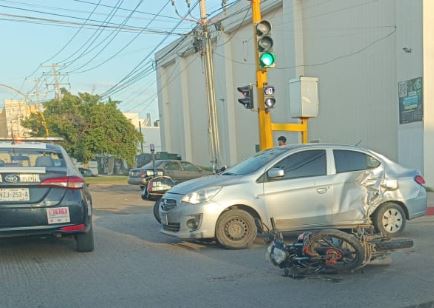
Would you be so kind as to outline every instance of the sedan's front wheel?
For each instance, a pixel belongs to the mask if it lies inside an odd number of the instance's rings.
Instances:
[[[233,209],[223,213],[218,220],[216,228],[216,237],[219,243],[226,248],[235,249],[243,249],[249,247],[255,239],[257,234],[257,230],[254,219],[250,214],[243,210],[237,209]]]

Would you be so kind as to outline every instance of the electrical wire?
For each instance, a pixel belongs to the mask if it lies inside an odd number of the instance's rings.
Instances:
[[[142,34],[144,30],[140,31],[142,32],[139,32],[126,44],[114,54],[108,58],[96,65],[92,67],[85,70],[78,71],[77,73],[83,73],[97,68],[103,65],[118,55],[124,50],[130,46],[138,37],[138,36]],[[170,2],[170,0],[168,0],[161,8],[145,26],[143,29],[145,29],[149,27],[152,23],[166,7]]]
[[[119,27],[117,30],[113,32],[108,36],[106,37],[113,36],[106,43],[93,57],[83,64],[77,68],[71,70],[70,72],[74,72],[79,70],[83,68],[101,54],[115,38],[119,35],[120,32]],[[135,7],[136,8],[132,11],[130,13],[124,20],[121,25],[125,25],[129,20],[134,13],[143,2],[145,0],[140,0]],[[104,41],[104,40],[98,44],[91,49],[86,53],[84,55],[88,54],[100,46]],[[139,34],[135,36],[137,37]]]
[[[63,64],[63,69],[65,69],[71,65],[83,56],[101,35],[103,32],[100,27],[99,27],[78,49],[68,57],[59,62]],[[115,15],[117,11],[124,1],[125,0],[117,0],[116,6],[110,11],[106,18],[101,25],[105,25],[112,20]],[[83,48],[85,49],[78,55],[79,56],[74,57]],[[72,58],[73,56],[74,58],[72,60],[68,60]]]
[[[106,97],[115,93],[129,85],[135,83],[140,79],[135,79],[140,73],[140,69],[144,62],[148,60],[153,54],[169,37],[168,34],[133,68],[130,72],[112,87],[103,93],[101,96]],[[176,28],[183,22],[182,18],[171,30],[172,31],[176,30]],[[199,1],[196,1],[191,10],[193,10],[199,3]],[[183,42],[187,36],[180,40],[180,42]],[[181,43],[176,44],[179,46]]]
[[[70,39],[65,43],[63,47],[58,50],[55,54],[44,61],[42,61],[29,77],[35,74],[39,69],[42,65],[53,59],[63,51],[74,39],[81,31],[83,28],[87,23],[94,13],[98,7],[102,0],[99,0],[99,1],[95,6],[87,18],[78,29]],[[27,76],[26,79],[28,78]]]

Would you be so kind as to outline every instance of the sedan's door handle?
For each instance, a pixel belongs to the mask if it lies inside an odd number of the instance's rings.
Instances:
[[[329,187],[319,187],[321,188],[317,188],[317,192],[320,194],[323,194],[327,192],[328,188]]]

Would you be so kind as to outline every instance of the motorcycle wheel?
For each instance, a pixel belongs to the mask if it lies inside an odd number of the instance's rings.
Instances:
[[[311,235],[307,249],[317,255],[313,257],[319,257],[323,263],[324,268],[339,271],[349,271],[354,270],[362,266],[365,258],[365,250],[359,240],[354,235],[335,229],[331,229],[327,230],[322,230]],[[331,253],[335,251],[340,253],[341,257],[333,261],[327,260],[328,256],[324,255],[325,250],[327,252],[331,249]]]

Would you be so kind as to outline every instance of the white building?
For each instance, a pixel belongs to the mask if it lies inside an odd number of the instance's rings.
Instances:
[[[135,128],[143,134],[143,139],[142,143],[138,145],[137,152],[141,154],[143,146],[143,153],[150,153],[151,143],[154,147],[156,152],[160,152],[162,147],[161,148],[160,126],[154,126],[152,122],[149,113],[146,119],[141,119],[138,113],[128,112],[130,113],[123,113],[125,117],[131,121]]]
[[[262,0],[262,16],[273,24],[274,51],[277,57],[276,68],[269,69],[268,82],[275,86],[277,103],[272,112],[272,122],[288,122],[297,120],[289,118],[289,80],[300,76],[319,77],[319,117],[309,120],[309,139],[325,142],[361,145],[380,152],[406,166],[417,168],[423,172],[428,184],[434,187],[434,77],[434,0],[385,0],[377,1],[355,0]],[[253,50],[254,33],[249,10],[242,10],[251,4],[247,1],[241,1],[213,20],[221,20],[213,34],[215,38],[213,59],[214,59],[221,159],[224,164],[232,165],[254,153],[255,145],[259,143],[257,113],[245,109],[236,101],[240,96],[235,87],[255,82],[255,58]],[[180,153],[184,158],[202,164],[209,163],[208,113],[201,53],[193,48],[193,34],[181,43],[176,41],[156,53],[160,117],[163,150]],[[280,135],[287,135],[289,143],[299,143],[299,135],[292,133],[274,132],[274,140]]]

